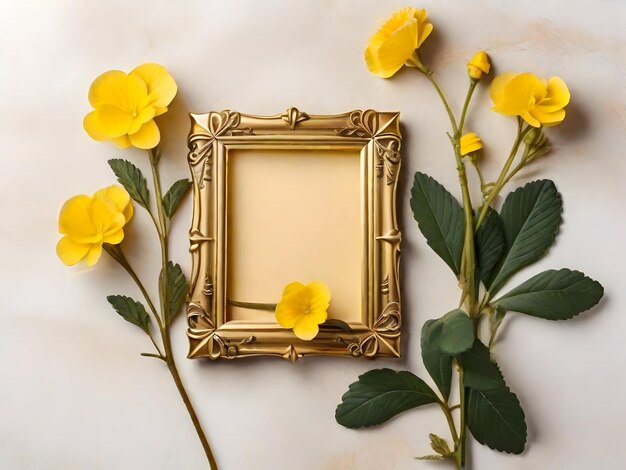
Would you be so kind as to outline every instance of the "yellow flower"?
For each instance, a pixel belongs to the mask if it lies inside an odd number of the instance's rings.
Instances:
[[[564,81],[558,77],[553,77],[546,81],[530,73],[515,74],[511,73],[506,73],[498,76],[493,80],[490,91],[492,100],[494,104],[493,110],[502,114],[512,116],[520,116],[530,125],[534,127],[547,126],[553,126],[562,122],[565,117],[565,106],[570,102],[570,93]]]
[[[460,147],[461,155],[464,156],[468,154],[479,150],[483,148],[483,145],[481,140],[477,134],[472,132],[468,132],[461,137],[460,142]]]
[[[275,311],[276,319],[280,326],[287,328],[293,328],[294,333],[299,339],[306,340],[311,340],[319,333],[319,327],[317,326],[327,320],[327,310],[329,306],[331,295],[329,287],[325,284],[319,281],[315,281],[306,285],[296,282],[288,284],[284,289],[282,298],[278,304]]]
[[[133,216],[133,207],[128,192],[120,186],[113,185],[98,191],[91,197],[86,195],[80,195],[70,198],[62,207],[59,218],[59,232],[64,235],[58,243],[56,249],[57,255],[65,265],[73,265],[85,258],[88,266],[94,265],[101,256],[103,243],[114,244],[120,244],[124,237],[123,228]]]
[[[86,115],[83,124],[86,131],[93,139],[100,141],[113,140],[114,143],[123,148],[133,146],[143,149],[152,149],[160,142],[160,132],[153,118],[166,112],[168,106],[177,93],[177,86],[175,81],[163,66],[153,63],[147,63],[137,67],[128,74],[117,70],[108,71],[96,78],[90,88],[88,98],[94,110]]]
[[[414,53],[431,33],[434,28],[428,20],[427,10],[408,7],[395,12],[370,39],[365,55],[367,66],[370,71],[384,78],[392,77],[409,59],[418,60]]]
[[[490,62],[489,57],[485,51],[480,51],[475,54],[467,64],[467,70],[470,78],[477,80],[481,78],[484,74],[488,74],[491,66]]]

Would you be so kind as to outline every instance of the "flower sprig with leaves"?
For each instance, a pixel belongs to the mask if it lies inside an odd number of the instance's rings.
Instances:
[[[424,173],[416,172],[411,193],[411,207],[419,228],[431,248],[453,271],[461,291],[459,306],[439,318],[426,321],[421,332],[421,354],[423,362],[438,392],[412,372],[378,368],[363,374],[349,388],[335,412],[338,424],[351,428],[378,425],[404,411],[427,404],[436,404],[441,408],[449,426],[452,442],[434,434],[429,435],[434,454],[419,459],[452,459],[458,468],[466,468],[467,429],[478,442],[498,451],[519,454],[525,449],[527,430],[525,416],[518,398],[509,388],[492,354],[499,327],[510,311],[550,320],[569,319],[597,304],[603,295],[602,285],[578,271],[565,269],[543,271],[502,295],[502,290],[514,274],[542,258],[555,240],[561,222],[562,198],[551,180],[533,181],[507,195],[499,211],[494,206],[495,199],[516,174],[549,151],[550,144],[544,128],[561,124],[571,95],[563,80],[557,77],[544,80],[530,73],[498,75],[492,82],[490,90],[495,112],[517,118],[517,131],[511,150],[495,181],[486,180],[480,168],[480,154],[483,144],[477,134],[465,129],[467,114],[475,88],[490,70],[489,57],[482,50],[466,64],[470,82],[460,115],[454,113],[443,90],[419,54],[419,47],[434,29],[424,9],[406,8],[395,13],[371,39],[364,56],[370,71],[386,79],[405,66],[415,69],[430,82],[441,99],[451,124],[448,134],[459,179],[462,204],[438,182]],[[466,170],[470,165],[479,176],[482,199],[477,205],[472,202]],[[458,386],[458,403],[452,403],[453,378]],[[481,328],[482,319],[487,319],[488,327]]]
[[[100,141],[112,141],[121,148],[133,146],[147,151],[153,179],[154,199],[150,194],[147,181],[140,169],[129,161],[121,159],[110,159],[108,163],[121,186],[114,185],[98,191],[92,196],[80,195],[69,199],[62,207],[59,219],[59,231],[63,236],[57,246],[57,254],[65,265],[73,265],[84,259],[89,266],[96,264],[104,250],[127,272],[139,289],[148,307],[141,302],[125,295],[111,295],[106,298],[119,315],[145,332],[155,350],[141,355],[158,359],[166,364],[189,414],[205,452],[210,468],[214,470],[218,468],[211,448],[179,374],[172,349],[170,334],[170,326],[182,308],[188,289],[188,283],[180,266],[169,259],[168,238],[171,222],[181,201],[192,185],[187,178],[176,181],[164,195],[158,167],[161,155],[159,148],[160,132],[154,118],[166,112],[177,91],[177,84],[166,69],[159,64],[149,63],[138,66],[128,74],[117,70],[106,72],[95,79],[89,90],[89,100],[94,110],[84,118],[84,128],[91,137]],[[152,221],[160,242],[161,270],[158,279],[159,305],[158,309],[121,248],[124,237],[124,229],[134,213],[131,199],[145,210]],[[157,328],[158,337],[152,332]]]

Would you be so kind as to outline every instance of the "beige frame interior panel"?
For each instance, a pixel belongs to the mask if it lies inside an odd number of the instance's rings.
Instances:
[[[190,346],[188,357],[231,358],[264,355],[278,356],[294,361],[304,355],[323,354],[370,358],[379,355],[399,357],[401,320],[398,269],[400,239],[396,214],[396,189],[400,164],[400,147],[399,114],[360,110],[338,115],[310,115],[290,107],[284,113],[273,116],[254,116],[228,110],[203,114],[191,114],[192,126],[188,141],[190,152],[188,157],[193,179],[193,216],[190,234],[190,250],[192,254],[192,272],[187,315]],[[238,150],[281,150],[314,152],[349,151],[360,154],[359,183],[361,207],[361,305],[360,320],[349,321],[352,332],[322,329],[313,341],[301,341],[292,332],[266,320],[227,320],[228,268],[228,152]]]

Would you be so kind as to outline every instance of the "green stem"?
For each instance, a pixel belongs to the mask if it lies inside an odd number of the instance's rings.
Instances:
[[[472,96],[478,82],[478,81],[474,79],[470,79],[470,85],[468,89],[462,111],[459,127],[459,133],[461,134],[463,133],[464,125],[467,113]]]
[[[454,136],[458,139],[458,135],[459,129],[456,123],[456,120],[450,106],[446,96],[442,89],[434,78],[432,73],[433,72],[426,68],[423,70],[420,69],[432,84],[433,85],[441,100],[448,115],[450,122],[452,126]]]
[[[265,303],[244,302],[236,301],[228,298],[228,303],[236,307],[259,310],[267,310],[272,312],[276,310],[277,304]]]
[[[440,401],[439,403],[442,410],[446,418],[454,444],[456,449],[459,443],[459,439],[455,423],[452,414],[452,410],[449,406],[445,401]]]
[[[495,184],[490,191],[481,208],[477,222],[475,226],[475,231],[479,228],[483,222],[493,201],[510,178],[507,179],[507,175],[512,164],[516,156],[520,146],[525,136],[532,127],[528,126],[523,130],[523,120],[518,117],[518,133],[508,157]]]
[[[461,430],[459,438],[459,444],[455,452],[455,458],[458,468],[464,468],[465,464],[466,450],[466,425],[465,421],[466,417],[465,394],[464,377],[464,373],[463,369],[460,365],[458,369],[459,373],[459,381],[460,403],[460,428]]]
[[[160,329],[164,344],[166,356],[166,362],[179,393],[185,405],[202,445],[209,463],[211,470],[217,470],[218,468],[216,460],[194,408],[179,375],[172,350],[168,327]]]
[[[165,352],[165,359],[178,391],[186,407],[212,470],[219,469],[209,443],[181,379],[174,359],[169,332],[169,320],[166,316],[167,308],[167,265],[169,260],[168,255],[168,228],[164,208],[160,178],[158,170],[159,151],[156,147],[148,151],[153,179],[157,211],[159,224],[157,228],[161,249],[162,271],[165,275],[160,276],[159,288],[161,308],[165,321],[160,330]]]

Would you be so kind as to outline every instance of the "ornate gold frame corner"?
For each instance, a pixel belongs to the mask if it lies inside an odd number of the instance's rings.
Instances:
[[[401,160],[400,155],[401,138],[398,112],[355,111],[336,115],[311,115],[292,107],[281,114],[270,116],[255,116],[227,110],[202,114],[191,114],[191,129],[188,139],[188,158],[193,180],[193,217],[189,234],[192,269],[187,309],[189,358],[207,357],[211,359],[267,355],[282,357],[293,362],[305,355],[336,355],[371,358],[378,356],[400,357],[401,314],[398,265],[399,261],[401,236],[397,223],[396,206],[396,191]],[[225,183],[228,148],[279,149],[286,146],[307,149],[324,149],[333,148],[359,151],[361,160],[361,225],[365,242],[362,263],[362,322],[351,322],[352,333],[321,330],[313,341],[300,341],[292,331],[264,323],[225,323],[226,295],[226,192]]]

